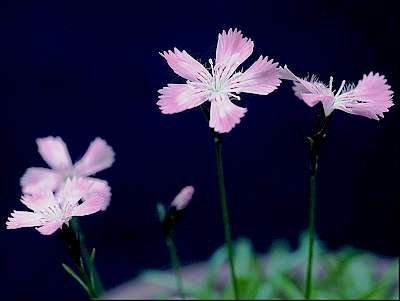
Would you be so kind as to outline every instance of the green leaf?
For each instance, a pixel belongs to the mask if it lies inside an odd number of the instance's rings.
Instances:
[[[360,295],[357,299],[361,300],[376,299],[392,299],[391,287],[395,294],[399,290],[395,288],[398,287],[398,278],[399,264],[397,259],[387,267],[385,272],[382,276],[378,283],[366,292]]]
[[[274,287],[269,283],[265,283],[261,285],[258,290],[255,297],[256,300],[267,300],[272,298],[274,293]]]
[[[267,278],[267,282],[268,280],[274,286],[276,290],[280,290],[284,295],[285,293],[285,297],[292,299],[302,299],[303,297],[303,293],[292,280],[287,277],[286,275],[282,274],[277,274],[272,277]]]
[[[321,286],[329,286],[333,283],[337,282],[338,280],[343,279],[342,275],[343,276],[348,266],[355,257],[359,255],[359,252],[358,252],[352,248],[347,247],[342,250],[337,254],[327,254],[325,253],[321,261],[321,262],[325,263],[326,267],[327,273],[326,277],[321,281]]]
[[[245,278],[248,274],[252,272],[252,269],[254,265],[254,255],[251,243],[249,240],[245,239],[240,239],[235,245],[235,266],[237,277],[241,278]]]
[[[209,268],[208,272],[206,276],[206,283],[213,285],[215,282],[222,267],[226,261],[227,257],[227,254],[225,246],[222,246],[215,251],[211,257],[209,261]]]
[[[71,276],[84,288],[86,292],[90,295],[90,292],[87,286],[81,278],[67,265],[63,263],[62,265],[65,271]]]
[[[211,256],[207,264],[208,268],[197,292],[197,297],[201,299],[218,299],[222,298],[220,291],[217,291],[215,285],[217,281],[220,271],[227,259],[226,249],[224,244],[216,250]]]
[[[293,265],[293,255],[289,251],[289,246],[287,242],[282,240],[277,240],[279,241],[274,242],[270,249],[268,253],[268,257],[266,267],[266,271],[267,275],[273,276],[274,274],[286,272],[291,270]]]

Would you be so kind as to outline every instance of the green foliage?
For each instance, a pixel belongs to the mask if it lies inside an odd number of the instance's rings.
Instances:
[[[313,285],[313,299],[346,299],[361,300],[398,299],[399,273],[399,259],[383,258],[370,253],[347,247],[335,252],[327,250],[318,239],[315,245],[315,267]],[[292,251],[286,241],[276,241],[265,256],[255,254],[250,241],[246,239],[241,239],[235,242],[235,264],[241,298],[258,300],[267,299],[303,299],[307,244],[306,235],[302,235],[298,250]],[[186,276],[183,272],[183,285],[188,296],[197,299],[232,299],[233,295],[227,268],[227,255],[223,246],[216,250],[207,263],[206,272],[201,275],[201,281],[189,281]],[[176,283],[171,273],[166,271],[147,271],[143,275],[145,281],[165,288],[165,293],[153,297],[160,298],[169,298],[176,293]]]
[[[87,293],[90,293],[89,289],[85,283],[73,270],[73,269],[66,264],[63,263],[62,266],[66,272],[82,286]]]

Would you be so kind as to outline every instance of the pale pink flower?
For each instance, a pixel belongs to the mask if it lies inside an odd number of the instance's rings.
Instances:
[[[184,209],[188,204],[192,198],[194,191],[194,187],[192,186],[186,186],[178,193],[174,199],[171,204],[171,206],[175,208],[179,211]]]
[[[41,234],[48,235],[52,234],[64,224],[68,224],[69,220],[74,216],[83,216],[92,214],[101,210],[105,210],[109,203],[111,195],[110,188],[105,181],[94,179],[76,178],[68,179],[62,187],[55,195],[51,189],[45,188],[39,189],[31,194],[22,195],[21,202],[33,211],[13,211],[13,212],[6,223],[7,229],[13,229],[25,227],[35,227]]]
[[[326,116],[328,116],[336,109],[352,114],[364,116],[373,119],[378,120],[384,117],[383,113],[388,111],[389,108],[394,105],[392,99],[393,93],[384,76],[377,73],[370,72],[368,75],[364,75],[357,85],[351,84],[346,84],[344,80],[337,91],[333,90],[333,78],[330,76],[330,81],[328,86],[320,81],[313,75],[310,79],[300,78],[293,74],[286,66],[279,69],[280,75],[282,79],[292,80],[295,83],[293,89],[297,97],[301,99],[309,106],[313,106],[319,102],[322,102],[324,110]]]
[[[157,103],[164,114],[172,114],[196,107],[207,101],[211,102],[209,126],[217,132],[224,133],[229,132],[240,120],[248,109],[235,105],[230,101],[234,99],[240,100],[239,94],[243,92],[263,95],[267,95],[276,89],[281,84],[277,67],[278,63],[274,63],[266,57],[261,56],[244,72],[236,69],[252,54],[254,45],[253,41],[242,36],[241,31],[229,29],[228,32],[223,31],[218,37],[215,62],[209,58],[210,70],[206,69],[202,64],[193,58],[185,51],[181,51],[176,48],[172,51],[165,52],[161,54],[176,74],[188,80],[185,84],[170,84],[159,90],[159,99]]]
[[[50,137],[36,139],[38,150],[42,157],[52,169],[35,167],[29,168],[22,177],[20,182],[24,193],[31,193],[39,189],[47,188],[55,192],[62,185],[67,178],[74,177],[86,177],[94,174],[109,167],[113,164],[115,155],[111,147],[102,138],[97,138],[92,142],[84,155],[79,161],[73,165],[66,145],[60,137]]]

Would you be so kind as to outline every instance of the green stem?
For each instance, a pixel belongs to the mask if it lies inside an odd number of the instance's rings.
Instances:
[[[81,257],[83,261],[83,266],[81,271],[84,277],[86,283],[88,287],[91,291],[93,296],[90,297],[97,298],[101,296],[104,291],[101,281],[93,261],[87,249],[84,235],[80,228],[79,223],[77,218],[72,218],[70,224],[71,222],[71,227],[75,233],[79,241],[80,247]]]
[[[317,112],[316,125],[311,137],[308,137],[310,145],[310,171],[309,214],[308,237],[308,248],[307,265],[305,289],[305,293],[304,296],[306,300],[311,299],[312,293],[313,268],[314,252],[315,228],[316,193],[316,178],[317,174],[319,153],[322,145],[327,135],[327,129],[331,119],[332,114],[326,117],[321,106],[321,110],[319,114]]]
[[[312,284],[312,274],[313,264],[314,246],[315,224],[315,214],[316,192],[316,173],[312,173],[310,176],[310,193],[309,214],[309,218],[308,241],[308,254],[307,267],[306,280],[305,299],[309,300],[311,298]],[[314,167],[316,172],[317,165],[316,167],[317,160],[315,160],[315,165]]]
[[[179,258],[177,254],[177,250],[174,242],[171,236],[167,236],[166,238],[166,242],[169,252],[171,261],[176,277],[176,281],[178,292],[181,298],[185,300],[185,293],[184,291],[182,278]]]
[[[235,299],[237,300],[239,299],[239,295],[237,283],[234,266],[234,254],[232,244],[231,233],[226,195],[224,176],[223,172],[222,149],[222,145],[221,138],[215,134],[214,139],[216,158],[217,167],[218,183],[219,189],[220,199],[222,210],[224,228],[226,247],[228,252],[228,256],[230,268],[231,281],[233,285]]]

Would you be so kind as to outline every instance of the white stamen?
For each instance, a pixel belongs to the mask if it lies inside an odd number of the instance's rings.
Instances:
[[[339,95],[344,87],[345,83],[345,80],[343,80],[340,87],[336,93],[335,96],[336,97]]]
[[[210,58],[208,61],[211,67],[212,76],[214,77],[215,73],[214,72],[214,67],[212,59]]]
[[[239,95],[236,95],[232,93],[228,93],[228,95],[238,100],[240,100],[241,99]]]
[[[330,76],[329,86],[329,90],[332,91],[333,85],[333,78],[334,77]]]
[[[235,71],[238,65],[231,65],[227,66],[219,64],[217,64],[210,58],[208,61],[210,67],[206,69],[210,72],[199,73],[198,77],[199,81],[194,81],[188,80],[187,84],[191,86],[195,89],[197,93],[203,93],[207,99],[211,101],[216,98],[225,96],[231,98],[238,100],[242,99],[237,94],[241,93],[239,88],[240,78],[243,73],[239,71]]]

